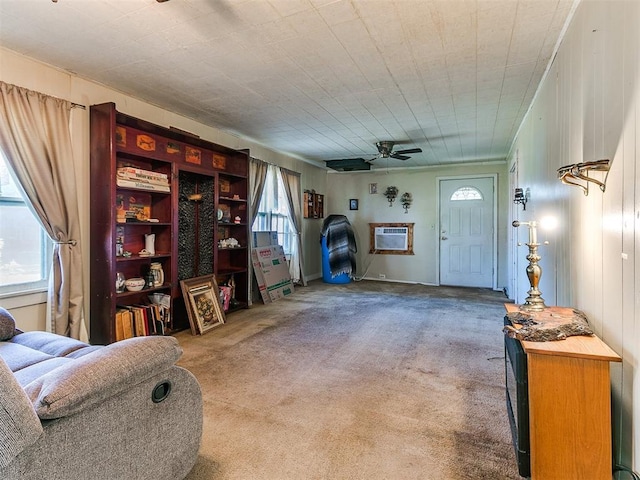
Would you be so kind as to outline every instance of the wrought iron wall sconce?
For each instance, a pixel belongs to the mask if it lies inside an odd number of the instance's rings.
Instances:
[[[400,201],[405,211],[405,214],[408,213],[408,209],[410,208],[412,201],[412,194],[407,192],[405,192],[401,197]]]
[[[524,303],[519,309],[529,311],[543,311],[546,307],[541,292],[538,287],[542,273],[542,269],[538,263],[541,258],[538,252],[538,248],[541,244],[537,241],[537,228],[540,224],[536,221],[522,222],[516,220],[512,222],[513,227],[525,226],[529,226],[529,240],[526,244],[529,249],[529,253],[526,257],[529,263],[526,269],[526,273],[530,284],[530,289]],[[543,243],[548,246],[548,240]]]
[[[398,192],[398,188],[394,186],[388,186],[385,191],[384,195],[387,199],[389,203],[389,207],[391,207],[397,196]]]
[[[602,159],[600,160],[580,163],[576,164],[568,165],[561,167],[557,170],[559,179],[565,184],[577,186],[583,190],[584,195],[588,195],[589,191],[589,183],[595,183],[603,193],[605,191],[607,178],[610,167],[610,159]],[[589,172],[597,172],[606,172],[604,179],[601,181],[589,176]]]
[[[523,211],[526,210],[526,205],[528,202],[530,198],[530,189],[528,188],[524,192],[522,188],[515,188],[514,196],[514,200],[513,200],[515,204],[522,204],[523,208]]]

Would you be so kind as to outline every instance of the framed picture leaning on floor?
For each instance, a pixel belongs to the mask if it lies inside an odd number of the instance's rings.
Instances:
[[[206,275],[180,281],[182,291],[191,327],[192,334],[197,335],[202,335],[217,326],[224,324],[225,320],[224,311],[220,302],[219,289],[214,275]]]

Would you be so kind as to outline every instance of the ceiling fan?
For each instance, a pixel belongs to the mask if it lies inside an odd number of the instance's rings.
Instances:
[[[378,155],[371,159],[367,160],[361,158],[345,159],[341,159],[325,161],[327,167],[340,171],[369,170],[371,167],[370,163],[379,158],[391,158],[401,160],[406,160],[411,158],[408,154],[423,152],[421,148],[415,148],[393,151],[395,143],[394,141],[380,141],[375,144],[378,150]]]
[[[416,148],[393,151],[395,143],[394,141],[381,141],[376,143],[379,154],[376,158],[392,158],[400,160],[406,160],[412,158],[406,154],[418,153],[422,152],[422,149]],[[371,160],[372,162],[375,158]]]

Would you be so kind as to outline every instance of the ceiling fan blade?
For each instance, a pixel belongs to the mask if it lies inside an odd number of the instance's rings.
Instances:
[[[419,153],[423,152],[421,148],[413,148],[411,149],[399,150],[394,152],[394,156],[396,154],[404,154]]]
[[[390,158],[392,158],[400,160],[406,160],[412,157],[408,156],[400,155],[397,153],[395,153],[391,155],[390,154]]]

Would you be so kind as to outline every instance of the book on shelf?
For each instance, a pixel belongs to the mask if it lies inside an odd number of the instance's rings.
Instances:
[[[168,193],[171,191],[169,185],[162,185],[154,184],[142,181],[126,179],[124,178],[117,178],[116,183],[118,187],[129,188],[135,188],[147,190],[152,191],[164,192]]]
[[[131,312],[128,310],[124,310],[122,320],[123,326],[124,338],[131,338],[134,336],[133,323],[133,318]]]
[[[149,177],[142,174],[134,174],[123,172],[118,171],[117,175],[117,179],[136,181],[143,182],[154,185],[166,186],[170,185],[168,179],[157,178],[153,177]]]
[[[161,317],[160,306],[156,304],[149,305],[150,321],[150,327],[154,335],[165,335],[165,326],[163,322]]]
[[[117,176],[125,176],[128,178],[146,178],[158,180],[163,180],[168,184],[168,174],[147,170],[137,168],[129,166],[124,166],[117,168]]]
[[[171,328],[171,315],[170,311],[171,303],[171,296],[163,293],[155,293],[148,296],[148,297],[152,305],[154,305],[157,309],[157,318],[159,322],[158,328],[163,332],[160,334],[164,334],[166,330]]]
[[[133,325],[132,322],[133,320],[131,311],[128,308],[119,306],[116,311],[116,319],[115,317],[116,325],[116,341],[134,337]]]
[[[142,182],[150,185],[165,186],[169,186],[169,182],[165,180],[151,179],[140,177],[139,176],[123,175],[118,174],[117,179],[127,180],[131,181]]]
[[[115,316],[115,323],[116,341],[119,341],[124,340],[124,329],[122,316],[123,312],[121,310],[117,310]]]
[[[143,312],[141,308],[133,306],[130,306],[133,313],[135,330],[135,335],[139,337],[140,336],[147,336],[147,330],[145,324],[145,320]]]

